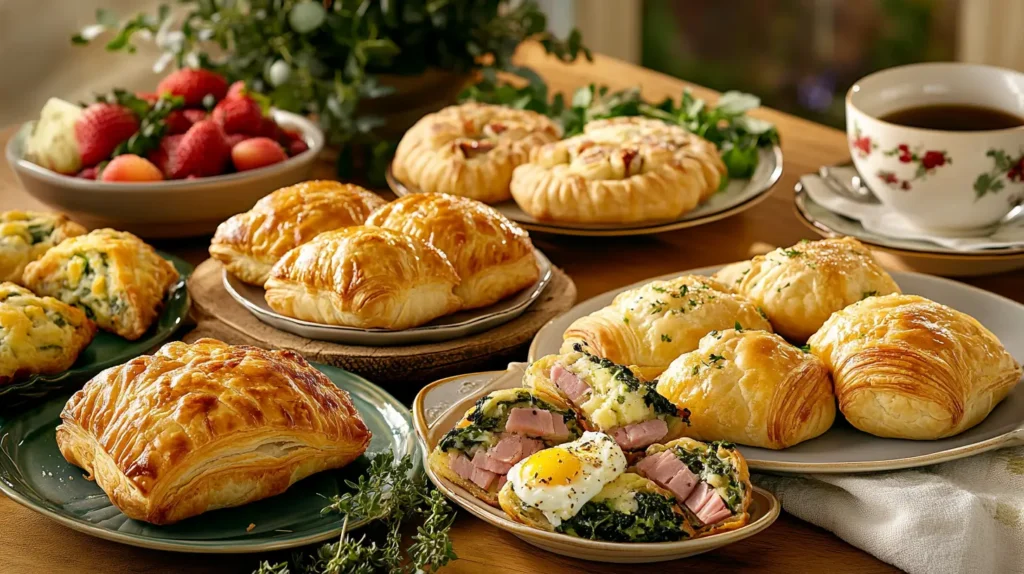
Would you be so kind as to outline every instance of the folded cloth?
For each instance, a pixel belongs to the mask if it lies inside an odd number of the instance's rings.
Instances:
[[[753,483],[774,493],[786,511],[801,519],[827,529],[849,543],[912,574],[968,573],[972,574],[1024,572],[1024,447],[1012,447],[950,462],[915,469],[876,473],[835,475],[753,475]]]

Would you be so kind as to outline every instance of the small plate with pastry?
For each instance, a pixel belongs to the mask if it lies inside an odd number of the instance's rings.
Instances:
[[[298,353],[229,345],[212,339],[201,339],[193,343],[171,342],[156,351],[103,371],[69,398],[65,395],[10,417],[0,418],[0,489],[15,501],[69,527],[100,538],[152,549],[207,553],[257,552],[296,547],[338,536],[344,522],[342,515],[321,513],[329,498],[346,491],[345,480],[356,480],[369,466],[368,456],[390,450],[397,460],[417,452],[408,410],[387,393],[359,377],[337,368],[308,363]],[[357,528],[368,520],[349,516],[347,529]]]
[[[540,548],[563,555],[604,562],[627,563],[666,561],[710,551],[753,535],[768,527],[777,518],[781,506],[771,494],[751,485],[747,465],[739,451],[729,442],[706,443],[679,437],[679,424],[663,425],[666,413],[646,403],[654,386],[637,379],[628,368],[577,351],[545,358],[544,365],[558,372],[553,382],[540,383],[524,364],[512,363],[507,371],[468,374],[438,381],[421,390],[412,406],[416,430],[423,444],[428,476],[443,493],[473,515]],[[574,402],[566,396],[566,389],[583,393],[587,399]]]
[[[1019,386],[1024,346],[1018,327],[1024,319],[1024,305],[958,282],[927,275],[885,271],[862,244],[850,237],[801,242],[743,262],[665,275],[594,297],[547,324],[535,337],[529,356],[534,365],[544,363],[547,355],[579,349],[632,368],[641,378],[654,384],[659,395],[689,414],[680,435],[702,441],[727,441],[738,444],[752,469],[785,472],[868,472],[921,466],[1024,443],[1024,386]]]

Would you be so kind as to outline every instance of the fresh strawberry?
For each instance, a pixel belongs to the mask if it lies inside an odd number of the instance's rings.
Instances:
[[[231,84],[226,94],[225,98],[230,98],[244,96],[247,90],[246,86],[244,81],[240,80]]]
[[[75,125],[75,134],[82,160],[82,165],[86,167],[93,166],[110,157],[116,147],[137,132],[140,126],[138,118],[128,109],[119,105],[104,103],[96,103],[87,107]]]
[[[184,134],[193,124],[206,118],[207,114],[204,110],[198,109],[178,109],[171,112],[167,117],[166,122],[168,135],[173,135]]]
[[[227,134],[241,133],[245,134],[256,135],[260,132],[263,118],[260,106],[252,99],[246,96],[237,96],[239,97],[226,98],[217,104],[212,113],[213,120],[217,122]]]
[[[264,117],[261,122],[261,126],[257,135],[269,138],[284,144],[288,142],[282,141],[283,132],[273,119],[269,117]]]
[[[181,134],[177,135],[168,135],[161,139],[157,148],[153,149],[148,155],[149,161],[156,165],[166,177],[169,177],[171,160],[176,156],[177,150],[184,135]]]
[[[206,111],[201,109],[184,109],[183,112],[184,116],[189,120],[191,124],[194,124],[205,119],[207,119],[208,115]]]
[[[208,70],[186,68],[175,71],[163,79],[158,85],[157,90],[159,94],[169,93],[183,97],[185,105],[191,107],[201,106],[206,95],[212,95],[215,101],[223,99],[227,91],[227,81],[222,76]]]
[[[253,137],[246,134],[238,134],[231,134],[227,135],[225,139],[228,144],[229,148],[233,149],[235,146],[243,141]]]
[[[102,171],[101,180],[105,182],[139,182],[160,181],[164,179],[163,174],[153,163],[136,155],[130,154],[124,154],[116,157],[110,161]]]
[[[95,166],[93,167],[89,167],[82,170],[75,177],[91,180],[96,180],[98,175],[98,171]]]
[[[194,175],[200,177],[213,176],[223,173],[231,153],[222,130],[218,124],[211,120],[203,120],[194,124],[182,138],[174,155],[170,158],[169,175],[172,179],[179,179]]]
[[[308,150],[309,148],[305,141],[301,139],[295,139],[288,144],[287,149],[289,156],[294,156],[304,152]]]
[[[143,100],[147,101],[151,105],[155,104],[159,99],[159,94],[152,92],[136,92],[136,97]]]
[[[232,161],[237,171],[244,171],[259,168],[286,160],[287,156],[282,148],[276,141],[263,137],[259,137],[245,140],[232,148],[231,153]]]

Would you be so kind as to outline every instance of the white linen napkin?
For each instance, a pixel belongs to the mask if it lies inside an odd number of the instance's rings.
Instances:
[[[754,483],[776,495],[787,512],[832,532],[849,543],[912,574],[968,573],[973,574],[1024,572],[1024,447],[1012,447],[950,462],[914,469],[877,473],[834,475],[752,475]]]

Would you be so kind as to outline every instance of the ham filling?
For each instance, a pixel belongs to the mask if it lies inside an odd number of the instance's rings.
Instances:
[[[670,451],[664,451],[655,455],[644,458],[637,465],[638,472],[671,492],[706,525],[714,524],[732,516],[732,513],[716,490],[691,472],[689,468]]]
[[[658,442],[669,433],[667,423],[660,419],[654,419],[644,422],[631,424],[613,429],[609,433],[623,450],[636,450]]]
[[[486,451],[482,450],[478,451],[471,460],[464,454],[458,453],[450,459],[450,468],[463,479],[469,480],[484,490],[489,490],[492,484],[496,483],[499,490],[507,480],[505,476],[514,464],[545,447],[543,442],[517,434],[503,434],[498,443]]]
[[[589,385],[583,381],[574,373],[566,369],[561,364],[556,364],[551,368],[550,377],[554,383],[573,403],[578,405],[581,403],[581,399],[589,393],[591,389]]]
[[[506,425],[506,432],[519,433],[531,437],[545,438],[556,441],[568,440],[571,434],[565,423],[563,416],[546,410],[533,408],[518,408],[511,409]]]

